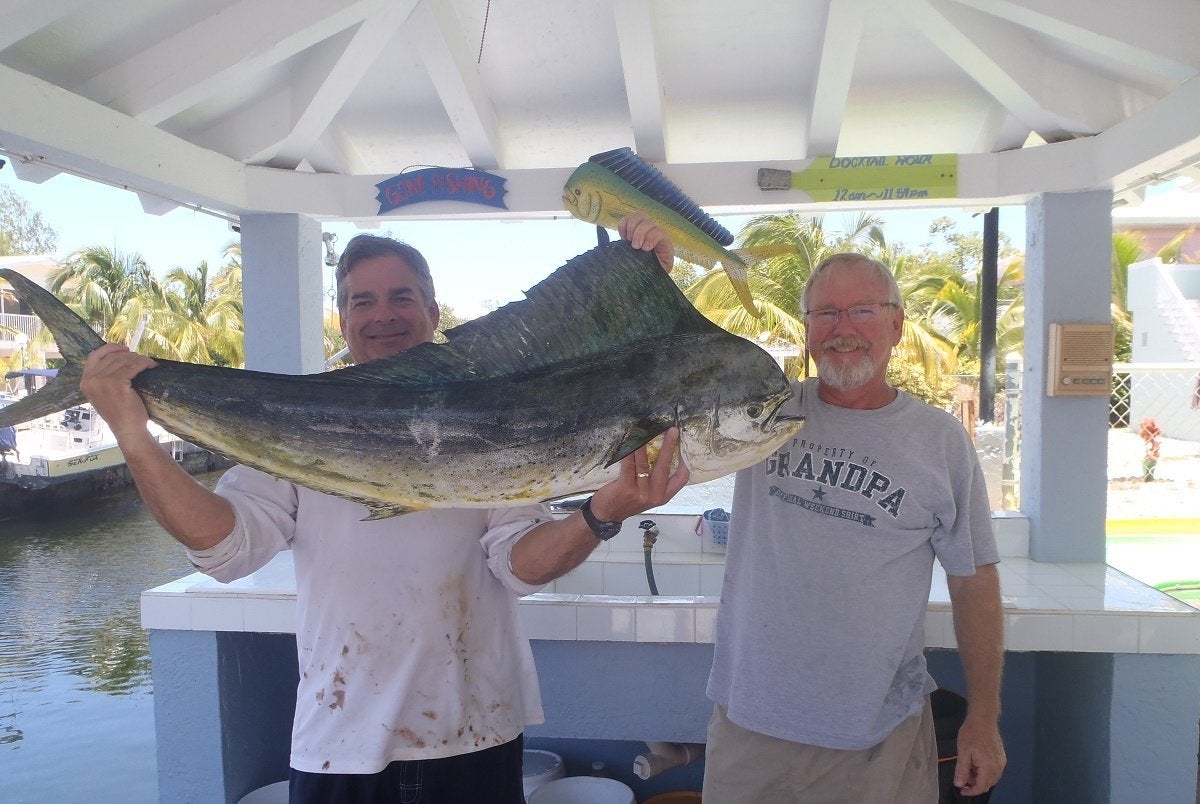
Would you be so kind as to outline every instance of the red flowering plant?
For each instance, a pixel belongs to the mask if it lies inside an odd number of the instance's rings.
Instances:
[[[1139,435],[1145,443],[1145,452],[1142,462],[1143,475],[1142,479],[1147,482],[1155,480],[1154,473],[1160,454],[1160,444],[1158,439],[1162,431],[1153,418],[1144,418],[1139,425]]]

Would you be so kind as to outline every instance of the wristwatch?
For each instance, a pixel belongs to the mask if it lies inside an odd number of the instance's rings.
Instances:
[[[622,525],[622,521],[607,521],[599,520],[591,510],[591,496],[584,503],[580,509],[585,521],[596,537],[603,541],[609,540],[620,532]]]

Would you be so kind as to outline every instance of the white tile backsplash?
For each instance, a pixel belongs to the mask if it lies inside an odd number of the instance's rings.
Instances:
[[[530,637],[538,639],[668,642],[712,642],[726,558],[694,532],[696,516],[659,514],[643,518],[653,519],[660,533],[651,553],[659,597],[650,597],[642,547],[643,530],[628,522],[618,537],[598,547],[588,561],[536,594],[521,599],[520,614]],[[1013,545],[1027,544],[1028,522],[1024,516],[1010,515],[993,519],[1004,556],[999,566],[1009,651],[1159,652],[1200,654],[1200,612],[1106,565],[1037,562],[1015,552]],[[294,572],[287,552],[249,578],[224,585],[197,572],[142,593],[142,624],[149,629],[295,632]],[[935,564],[925,624],[927,645],[953,649],[956,644],[944,570]]]
[[[609,641],[632,641],[636,640],[635,617],[635,606],[597,605],[580,605],[577,610],[578,640]]]
[[[640,606],[635,610],[636,628],[636,637],[638,642],[695,642],[695,610],[688,600],[687,604],[677,605],[654,602]]]

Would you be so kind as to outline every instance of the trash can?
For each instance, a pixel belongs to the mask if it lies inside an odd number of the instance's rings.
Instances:
[[[947,689],[939,688],[929,695],[933,717],[938,759],[939,796],[938,804],[985,804],[990,798],[990,791],[974,796],[965,796],[952,784],[958,755],[957,744],[957,734],[966,717],[967,703],[965,697]]]
[[[528,804],[635,804],[636,800],[631,788],[617,780],[605,777],[583,776],[571,776],[548,782],[536,789],[528,799]]]
[[[254,790],[239,799],[239,804],[286,804],[289,800],[289,783],[286,779]]]
[[[548,782],[565,777],[565,767],[561,756],[553,752],[535,749],[524,749],[523,754],[523,792],[527,801],[535,790]]]

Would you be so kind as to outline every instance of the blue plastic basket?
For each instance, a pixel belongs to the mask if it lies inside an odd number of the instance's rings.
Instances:
[[[711,541],[714,545],[723,547],[727,545],[730,514],[722,508],[706,510],[702,516],[705,528],[709,535]]]

